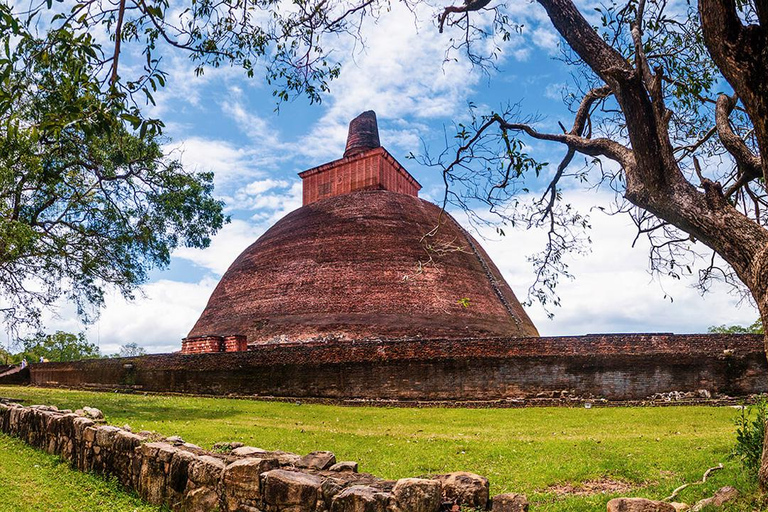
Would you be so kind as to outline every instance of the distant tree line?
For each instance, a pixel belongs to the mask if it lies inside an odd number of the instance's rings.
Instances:
[[[724,324],[719,326],[712,326],[708,328],[708,333],[737,334],[764,334],[764,328],[761,320],[759,318],[749,326],[733,325],[728,326]]]
[[[102,355],[97,345],[89,342],[84,333],[73,334],[61,331],[51,334],[39,333],[34,336],[21,340],[18,352],[12,352],[0,347],[0,360],[5,364],[17,364],[25,359],[30,363],[38,362],[42,360],[48,362],[60,362],[115,357],[132,357],[146,354],[146,350],[136,343],[129,343],[121,346],[118,353],[109,355]]]

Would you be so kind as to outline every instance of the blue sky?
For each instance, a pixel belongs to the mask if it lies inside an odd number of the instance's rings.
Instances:
[[[423,184],[422,197],[435,201],[441,194],[441,175],[404,157],[410,152],[419,153],[422,139],[432,152],[440,152],[455,120],[468,120],[468,102],[476,103],[481,110],[500,109],[507,102],[520,102],[523,112],[541,116],[540,129],[556,130],[558,120],[569,126],[573,119],[561,101],[561,89],[568,80],[568,70],[558,59],[558,38],[538,4],[523,2],[509,9],[524,29],[503,46],[497,70],[487,75],[456,54],[457,60],[444,62],[450,32],[438,34],[427,7],[414,15],[397,2],[377,23],[371,22],[364,28],[365,46],[344,39],[333,43],[342,62],[342,74],[318,106],[301,99],[281,105],[277,113],[271,89],[260,78],[247,79],[238,68],[209,69],[199,78],[184,54],[168,52],[163,63],[169,74],[167,87],[156,95],[157,105],[148,112],[165,120],[169,151],[191,169],[215,172],[216,195],[225,201],[233,222],[225,227],[206,250],[180,249],[174,253],[170,268],[155,272],[132,304],[115,294],[110,294],[99,321],[87,328],[88,337],[107,353],[115,352],[121,343],[136,342],[155,353],[176,350],[205,305],[218,279],[237,255],[282,216],[301,205],[301,187],[296,173],[342,156],[348,121],[364,110],[373,109],[377,113],[382,144]],[[560,284],[561,306],[551,321],[536,303],[527,310],[543,336],[605,332],[702,332],[712,324],[751,323],[758,315],[749,304],[737,308],[737,299],[721,287],[702,298],[689,281],[654,281],[647,272],[647,247],[640,241],[633,250],[634,227],[629,217],[609,217],[590,207],[608,204],[613,194],[566,186],[566,199],[591,217],[592,253],[570,259],[570,266],[577,279]],[[501,240],[490,228],[474,232],[523,301],[534,274],[525,257],[542,249],[544,233],[508,230]],[[564,150],[555,144],[531,143],[530,152],[544,161],[557,162]],[[65,305],[57,317],[49,318],[48,329],[83,330]],[[458,212],[455,217],[466,226],[466,218]]]

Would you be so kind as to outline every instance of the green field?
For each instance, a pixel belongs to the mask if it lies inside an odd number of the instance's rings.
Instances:
[[[140,499],[121,490],[115,482],[108,482],[96,475],[81,473],[70,469],[66,463],[60,459],[30,447],[19,440],[0,434],[0,511],[7,512],[91,511],[96,512],[156,512],[158,508],[144,504]]]
[[[565,511],[604,510],[608,499],[620,495],[661,499],[681,484],[700,479],[705,470],[722,462],[726,469],[713,473],[706,484],[688,488],[677,499],[690,503],[710,495],[724,484],[738,487],[743,497],[738,504],[723,510],[762,510],[754,484],[747,479],[737,462],[727,458],[734,442],[734,419],[739,411],[727,407],[460,409],[415,409],[348,407],[173,396],[152,396],[69,391],[19,387],[0,387],[0,396],[23,399],[25,404],[44,403],[72,409],[87,405],[102,409],[111,425],[129,425],[135,430],[154,430],[166,435],[181,435],[185,440],[207,448],[220,441],[239,441],[252,446],[303,453],[321,449],[335,451],[338,460],[357,460],[362,470],[390,479],[468,469],[491,479],[491,493],[520,492],[527,494],[535,511]],[[59,493],[57,480],[47,484],[46,477],[7,468],[29,458],[46,458],[41,453],[14,448],[19,444],[1,436],[0,478],[12,474],[10,489],[49,486],[42,494]],[[0,484],[0,504],[3,493],[11,492]],[[14,446],[12,456],[5,447],[9,442]]]

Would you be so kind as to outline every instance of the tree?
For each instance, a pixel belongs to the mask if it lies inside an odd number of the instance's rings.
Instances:
[[[212,173],[190,173],[161,152],[163,121],[146,117],[144,106],[154,104],[153,93],[166,84],[166,75],[160,66],[163,53],[170,50],[186,52],[200,73],[226,63],[242,67],[248,77],[261,68],[265,80],[273,85],[279,102],[303,93],[314,103],[338,72],[338,65],[328,61],[316,35],[348,31],[350,19],[371,13],[376,3],[370,0],[354,6],[329,8],[325,2],[299,2],[280,10],[269,0],[192,1],[180,12],[167,1],[121,0],[112,4],[85,0],[69,4],[46,0],[21,5],[0,4],[0,257],[0,308],[12,328],[19,321],[39,328],[40,312],[63,298],[73,302],[85,320],[102,304],[105,286],[114,286],[129,298],[151,268],[167,266],[171,251],[178,246],[207,247],[211,236],[227,221],[220,202],[212,198]],[[145,60],[121,66],[130,52]],[[96,40],[111,41],[106,48]]]
[[[115,285],[126,297],[145,279],[149,268],[167,266],[171,251],[178,246],[207,247],[211,236],[226,222],[221,203],[212,197],[212,173],[187,173],[178,162],[163,157],[158,122],[141,121],[125,102],[127,98],[111,88],[107,93],[95,78],[92,60],[99,50],[90,35],[59,28],[38,39],[10,11],[8,5],[0,5],[0,33],[5,49],[0,64],[0,266],[0,293],[3,309],[9,322],[22,321],[37,327],[41,310],[64,297],[77,305],[78,312],[86,318],[90,306],[101,306],[105,285]]]
[[[481,200],[495,208],[514,197],[527,181],[543,177],[542,166],[524,154],[522,139],[527,138],[560,143],[568,150],[548,182],[544,195],[527,210],[516,209],[509,218],[526,220],[529,225],[545,224],[549,229],[549,244],[539,260],[539,276],[551,288],[559,274],[567,272],[559,257],[575,243],[570,230],[583,224],[583,219],[561,204],[564,179],[589,180],[588,173],[567,171],[577,152],[588,157],[587,164],[600,168],[600,181],[613,187],[629,207],[641,233],[649,236],[653,243],[651,267],[677,275],[690,269],[685,258],[702,245],[712,251],[711,263],[699,274],[703,287],[712,277],[741,281],[757,305],[763,325],[768,321],[768,230],[764,229],[768,164],[768,23],[768,3],[762,0],[698,0],[698,8],[687,11],[664,1],[631,0],[599,9],[600,28],[593,27],[571,0],[537,0],[567,45],[566,60],[575,65],[579,79],[572,126],[559,133],[542,133],[529,119],[517,120],[515,110],[478,116],[470,127],[460,126],[457,146],[446,161],[442,161],[447,184],[468,184],[469,197],[448,190],[446,198],[467,206],[467,197]],[[445,9],[440,23],[461,25],[466,35],[472,31],[470,3]],[[717,93],[721,77],[732,90]],[[761,483],[768,486],[768,465],[761,472]],[[481,195],[470,185],[482,184]]]
[[[712,326],[708,328],[708,333],[737,334],[764,334],[763,326],[759,318],[752,324],[746,327],[741,325],[734,325],[728,326],[724,325],[716,326]]]
[[[132,357],[146,355],[146,350],[135,342],[131,342],[120,347],[118,354],[116,354],[112,357]]]
[[[97,346],[88,342],[84,333],[75,334],[58,331],[56,333],[47,335],[43,333],[39,333],[33,337],[22,340],[23,351],[16,356],[17,361],[24,357],[30,362],[36,362],[43,358],[48,361],[57,362],[99,358],[100,354]]]

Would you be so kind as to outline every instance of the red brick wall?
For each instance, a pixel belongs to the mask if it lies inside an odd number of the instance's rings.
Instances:
[[[223,336],[223,343],[222,347],[224,352],[228,352],[245,351],[248,349],[247,344],[247,337],[242,335],[233,335],[229,336]]]
[[[350,157],[341,159],[300,173],[303,181],[303,204],[306,205],[322,199],[361,190],[380,189],[406,194],[417,197],[421,187],[411,175],[383,148],[377,148]]]
[[[579,396],[593,396],[616,400],[643,399],[657,392],[706,390],[736,396],[768,392],[768,369],[761,335],[719,335],[622,334],[590,336],[542,338],[500,338],[449,340],[372,340],[283,345],[262,345],[245,352],[190,355],[168,354],[119,359],[90,360],[67,363],[32,364],[30,368],[33,385],[110,389],[123,388],[143,391],[218,394],[230,393],[280,397],[349,398],[405,400],[501,400],[509,398],[535,397],[539,393],[567,390]]]
[[[214,353],[222,351],[222,337],[218,336],[202,336],[204,337],[186,338],[182,340],[182,354],[191,354]]]

